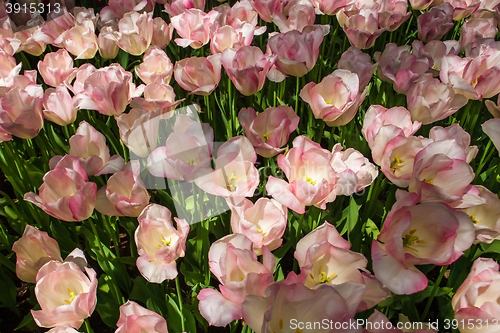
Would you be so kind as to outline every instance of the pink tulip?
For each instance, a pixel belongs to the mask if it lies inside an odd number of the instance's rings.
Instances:
[[[411,12],[407,12],[408,6],[408,2],[401,0],[385,0],[381,2],[381,7],[379,10],[379,28],[387,28],[388,31],[394,31],[400,27],[402,23],[403,23],[411,16]]]
[[[84,320],[90,316],[94,310],[96,305],[97,280],[96,273],[93,269],[84,267],[86,275],[79,266],[72,262],[61,263],[57,261],[50,261],[41,268],[37,274],[35,292],[41,310],[36,311],[30,310],[35,321],[38,326],[48,328],[58,326],[62,327],[67,326],[78,329],[83,324]]]
[[[155,283],[161,283],[167,279],[173,279],[177,276],[176,259],[184,256],[186,239],[189,232],[189,225],[185,219],[174,218],[177,228],[176,230],[173,225],[170,210],[158,204],[151,204],[144,209],[138,218],[139,226],[136,230],[135,235],[135,240],[137,245],[139,257],[137,260],[137,266],[141,274],[147,281]]]
[[[411,7],[416,10],[424,10],[428,8],[430,6],[439,4],[442,2],[439,0],[410,0]]]
[[[284,151],[287,148],[281,148],[288,140],[289,136],[297,127],[299,122],[299,118],[296,114],[293,109],[287,106],[280,106],[268,108],[257,115],[256,111],[252,108],[242,108],[238,116],[238,120],[243,128],[247,137],[254,147],[257,154],[267,158],[274,156]]]
[[[332,151],[333,155],[330,163],[334,170],[338,175],[339,179],[336,190],[337,194],[349,196],[356,192],[361,191],[372,183],[378,175],[378,171],[374,165],[358,151],[352,148],[342,151],[342,145],[339,143],[334,146]]]
[[[98,176],[104,174],[114,173],[122,170],[124,164],[124,160],[121,156],[117,155],[110,157],[109,149],[106,145],[106,137],[85,121],[82,121],[79,126],[75,134],[69,139],[70,151],[70,156],[80,157],[80,163],[87,175],[94,176]],[[49,163],[51,169],[54,169],[62,157],[60,156],[54,156]]]
[[[335,327],[350,327],[348,323],[355,323],[354,317],[362,296],[365,291],[365,286],[359,283],[347,282],[337,289],[329,285],[320,285],[313,289],[309,289],[301,283],[291,281],[287,278],[269,285],[266,290],[266,296],[254,295],[247,295],[242,305],[243,318],[246,324],[257,333],[279,332],[282,327],[287,329],[282,331],[292,332],[298,329],[298,323],[304,324],[303,329],[308,322],[311,331],[334,331],[334,329],[330,330],[330,326]],[[328,324],[328,330],[320,329],[313,327],[315,321],[320,323],[327,320]],[[361,332],[361,328],[354,325],[352,332]]]
[[[251,2],[252,6],[254,9],[259,15],[261,19],[267,22],[272,22],[274,14],[279,11],[282,4],[281,1],[277,0],[254,0],[252,1]]]
[[[488,136],[498,150],[500,151],[500,118],[494,118],[487,121],[481,125],[483,130]]]
[[[337,174],[330,164],[332,154],[320,146],[304,136],[299,136],[293,140],[293,148],[288,151],[286,155],[282,155],[278,156],[278,164],[285,174],[288,180],[288,184],[285,180],[270,176],[267,183],[266,188],[267,192],[277,201],[300,214],[305,213],[305,206],[309,206],[313,205],[321,209],[326,209],[326,204],[335,200],[336,196],[335,190],[338,179]]]
[[[295,30],[275,35],[269,38],[268,45],[273,54],[277,55],[276,66],[283,74],[301,77],[310,72],[316,63],[319,53],[319,47],[323,40],[323,30],[320,28],[306,29],[302,32]]]
[[[463,19],[469,16],[475,12],[479,7],[481,1],[475,0],[444,0],[442,1],[450,3],[453,7],[453,20],[457,20],[458,21]],[[467,23],[467,21],[463,23]]]
[[[278,11],[274,14],[273,21],[278,27],[281,33],[287,32],[292,30],[296,30],[301,31],[307,26],[314,25],[315,19],[316,18],[315,9],[311,1],[307,0],[294,0],[296,1],[291,1],[284,6],[281,11]]]
[[[317,4],[317,6],[320,11],[325,15],[335,15],[342,9],[348,7],[353,4],[354,0],[344,0],[340,1],[324,0],[315,0],[314,2],[315,4],[315,8]]]
[[[273,199],[260,198],[253,204],[250,200],[246,199],[239,205],[234,206],[230,206],[232,212],[231,217],[231,226],[233,233],[241,233],[248,237],[253,242],[253,249],[258,255],[262,255],[262,247],[266,246],[268,250],[272,251],[281,246],[282,242],[282,237],[285,231],[287,224],[287,208],[282,205]]]
[[[138,173],[133,168],[132,162],[128,162],[124,167],[122,171],[118,171],[109,178],[107,184],[97,191],[96,204],[96,210],[105,215],[112,216],[125,216],[136,217],[140,215],[142,211],[149,203],[150,197],[148,192],[140,178]]]
[[[492,258],[477,258],[474,263],[469,274],[452,299],[452,305],[455,312],[455,317],[459,323],[463,322],[466,323],[471,322],[476,323],[489,321],[489,329],[484,329],[481,331],[489,332],[493,332],[497,330],[496,323],[498,320],[498,313],[500,310],[500,305],[498,300],[500,295],[499,290],[500,280],[499,265]],[[467,330],[467,325],[462,325],[460,331],[463,332],[474,332],[479,330]]]
[[[123,18],[125,14],[134,11],[138,12],[142,11],[151,12],[154,8],[154,3],[150,0],[109,0],[108,5],[101,10],[100,15],[102,21],[107,22],[114,19],[119,19]]]
[[[43,126],[43,115],[42,111],[43,99],[43,90],[41,86],[35,84],[31,79],[26,76],[17,75],[12,77],[8,87],[6,87],[0,98],[0,125],[6,133],[25,139],[30,139],[35,137]]]
[[[262,248],[263,254],[263,264],[259,261],[252,249],[252,242],[244,234],[231,234],[218,240],[211,246],[208,254],[210,269],[220,282],[219,288],[220,292],[210,288],[202,289],[198,296],[200,313],[212,326],[225,326],[234,320],[243,317],[241,305],[247,295],[253,295],[264,296],[264,290],[273,280],[273,272],[275,264],[275,258],[265,246]]]
[[[465,96],[456,93],[449,85],[442,83],[437,79],[432,78],[432,74],[424,74],[408,88],[407,101],[408,109],[412,116],[412,120],[416,120],[421,122],[425,125],[445,118],[454,113],[467,104],[468,100]]]
[[[175,94],[173,89],[170,85],[162,83],[153,82],[147,85],[144,89],[144,98],[140,97],[133,98],[130,103],[130,107],[143,109],[149,111],[154,111],[158,115],[165,114],[175,109],[175,107],[185,100],[183,99],[175,101]]]
[[[198,9],[189,9],[181,14],[171,18],[171,23],[181,38],[176,38],[175,41],[179,46],[184,47],[190,46],[194,49],[197,49],[208,43],[210,39],[210,26],[214,19],[214,11],[208,14]]]
[[[98,69],[85,79],[83,91],[75,96],[78,102],[78,108],[85,109],[96,110],[105,115],[119,115],[124,112],[132,97],[139,97],[143,91],[143,86],[136,88],[132,80],[132,73],[125,71],[119,64],[112,64],[110,66]]]
[[[255,29],[255,27],[249,23],[245,22],[240,28],[236,29],[229,25],[227,25],[220,27],[212,34],[210,48],[212,54],[221,53],[228,48],[233,48],[238,49],[244,46],[249,46],[253,40]]]
[[[56,240],[48,236],[47,232],[43,232],[27,224],[22,237],[12,245],[12,251],[16,253],[16,273],[19,279],[25,282],[34,283],[36,282],[36,276],[40,268],[48,262],[54,260],[62,262],[59,246]]]
[[[54,169],[46,173],[43,178],[44,182],[39,189],[39,195],[29,192],[24,195],[24,200],[31,202],[53,217],[66,221],[81,221],[90,217],[93,212],[96,198],[97,187],[95,183],[88,181],[88,177],[84,169],[80,165],[78,157],[70,156],[64,156],[57,164]]]
[[[265,82],[267,73],[275,62],[275,56],[266,56],[258,47],[250,46],[244,46],[237,50],[229,48],[222,52],[221,61],[229,77],[238,90],[245,96],[250,96],[261,90]]]
[[[91,27],[80,26],[79,25],[72,28],[64,34],[64,48],[74,55],[77,56],[76,59],[92,59],[95,55],[98,49],[97,40],[94,30],[93,23]]]
[[[168,333],[166,320],[160,315],[141,306],[134,302],[129,300],[124,305],[120,306],[120,317],[117,323],[118,328],[114,333],[140,333],[144,332],[155,333]]]
[[[68,87],[74,94],[77,94],[84,91],[84,87],[85,81],[89,76],[95,72],[96,72],[96,69],[92,64],[88,63],[79,67],[76,72],[72,73],[75,77],[75,81],[74,79],[73,85]],[[73,79],[71,76],[69,82]]]
[[[202,95],[209,95],[217,86],[220,80],[221,74],[221,56],[218,54],[206,57],[196,57],[186,58],[176,62],[174,68],[174,76],[177,83],[185,90],[189,91],[193,94]]]
[[[131,152],[140,157],[146,157],[156,148],[160,118],[158,114],[154,111],[150,111],[134,108],[128,113],[116,117],[118,127],[119,127],[121,141],[127,146]]]
[[[40,26],[36,26],[25,30],[17,31],[9,42],[9,46],[2,47],[6,49],[10,47],[17,48],[16,52],[23,51],[29,54],[33,55],[37,57],[44,53],[46,48],[46,44],[39,39],[43,38],[42,27]]]
[[[135,67],[135,72],[141,79],[145,84],[149,84],[156,81],[167,84],[169,83],[173,72],[173,67],[172,63],[164,51],[156,47],[152,47],[144,54],[143,61],[139,67]]]
[[[327,76],[318,84],[311,82],[305,85],[300,93],[300,97],[309,104],[316,119],[323,119],[329,127],[338,126],[347,124],[353,119],[366,95],[367,91],[366,89],[359,95],[359,80],[358,75],[347,70],[337,69],[331,74]]]
[[[406,94],[411,83],[415,81],[429,69],[429,63],[427,58],[419,58],[415,55],[410,53],[411,46],[407,45],[398,47],[395,43],[388,43],[382,53],[378,52],[375,53],[374,57],[379,63],[378,75],[381,80],[392,83],[395,91],[399,93]]]
[[[117,56],[119,52],[119,48],[112,36],[118,29],[118,28],[115,22],[114,24],[106,25],[101,28],[97,41],[99,50],[99,53],[102,58],[109,59],[113,59]]]
[[[230,8],[227,14],[226,20],[227,24],[232,26],[233,28],[238,29],[242,27],[245,22],[250,23],[255,29],[255,35],[259,35],[263,34],[266,30],[265,26],[261,27],[257,27],[258,21],[258,15],[257,11],[253,9],[252,5],[249,0],[239,0]]]
[[[431,9],[417,18],[419,37],[419,39],[425,42],[432,40],[439,40],[454,26],[453,21],[453,6],[446,2],[438,6]]]
[[[429,134],[429,138],[435,141],[448,140],[454,140],[461,148],[465,153],[465,160],[469,164],[476,155],[477,155],[478,151],[478,146],[470,146],[471,141],[471,137],[469,133],[462,129],[458,123],[454,124],[445,128],[439,126],[435,126],[430,130]]]
[[[252,197],[259,183],[259,173],[254,164],[257,158],[253,147],[251,143],[246,137],[237,136],[231,138],[219,147],[214,170],[208,168],[200,169],[199,174],[195,179],[196,185],[206,192],[213,195],[221,196],[231,201],[233,205],[243,199],[243,197]]]
[[[366,49],[372,47],[377,37],[384,32],[387,28],[380,29],[378,28],[379,14],[375,9],[360,9],[347,12],[342,12],[337,13],[337,17],[349,39],[350,43],[360,49]]]
[[[500,118],[500,95],[498,95],[496,104],[491,100],[487,100],[485,101],[485,105],[490,113],[496,118]]]
[[[155,176],[191,182],[198,176],[200,169],[206,168],[210,168],[211,157],[213,146],[213,129],[207,124],[199,123],[193,120],[186,115],[178,114],[175,121],[174,130],[169,136],[166,141],[165,146],[155,149],[148,158],[147,163],[150,173]]]
[[[74,329],[75,328],[67,327],[56,327],[51,329],[46,333],[80,333]]]
[[[38,69],[45,83],[50,86],[55,87],[67,80],[68,78],[75,70],[73,66],[73,60],[65,49],[60,49],[59,51],[46,54],[43,61],[39,61],[38,65]]]
[[[477,47],[481,44],[483,39],[491,38],[495,38],[498,32],[497,23],[494,17],[488,18],[472,18],[464,22],[461,29],[460,39],[460,43],[463,51],[467,48],[473,48]]]
[[[118,46],[124,51],[133,55],[138,56],[142,54],[147,50],[151,43],[153,35],[154,24],[153,23],[152,12],[140,14],[134,11],[125,14],[118,24],[119,31],[113,33],[113,38]]]
[[[338,69],[342,69],[347,70],[358,75],[359,81],[359,91],[363,91],[366,87],[370,81],[377,65],[378,64],[371,64],[371,57],[354,46],[352,46],[344,52],[341,57],[338,63]]]
[[[47,44],[51,44],[57,47],[64,47],[64,41],[66,32],[75,26],[75,17],[64,9],[62,15],[58,15],[52,18],[42,25],[41,30],[41,35],[38,40]]]
[[[20,72],[19,64],[16,64],[16,61],[14,57],[6,52],[2,50],[0,50],[0,77],[4,78],[7,77],[11,76],[16,75]]]
[[[179,15],[183,13],[189,9],[197,9],[203,11],[205,6],[205,0],[173,0],[165,3],[165,8],[164,12],[167,12],[171,18],[175,16]]]
[[[396,202],[385,220],[383,230],[373,242],[372,249],[373,268],[376,276],[388,289],[397,294],[411,294],[425,289],[428,282],[426,276],[415,267],[415,265],[431,264],[438,265],[446,265],[454,262],[471,246],[475,238],[473,223],[467,214],[454,210],[443,204],[429,203],[417,204],[420,199],[416,194],[397,190],[396,195]]]
[[[64,85],[60,85],[55,88],[49,88],[44,92],[43,104],[44,108],[43,112],[45,119],[53,122],[61,126],[65,126],[73,123],[76,119],[78,109],[76,107],[72,97],[67,89]]]
[[[443,41],[445,42],[433,40],[424,45],[421,41],[415,40],[412,44],[412,53],[418,58],[427,58],[429,66],[429,71],[433,73],[438,73],[441,69],[441,63],[444,56],[451,55],[457,55],[460,51],[460,45],[458,41],[454,40]]]
[[[160,17],[155,17],[153,20],[153,33],[152,40],[151,44],[156,46],[162,49],[166,47],[170,42],[172,38],[173,30],[174,29],[172,25],[167,23]]]

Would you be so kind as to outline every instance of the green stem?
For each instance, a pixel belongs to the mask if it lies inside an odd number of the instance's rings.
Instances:
[[[295,100],[295,111],[298,115],[299,114],[298,101],[299,103],[298,97],[299,99],[300,80],[300,79],[298,76],[296,79],[296,83]],[[301,119],[303,118],[302,109],[300,112],[300,117]]]
[[[426,321],[425,320],[433,300],[439,288],[439,285],[448,267],[448,265],[446,265],[441,268],[439,276],[434,285],[429,298],[426,305],[423,313],[421,317],[422,322]]]
[[[181,318],[181,328],[184,333],[185,331],[185,326],[183,312],[183,305],[182,300],[179,283],[178,279],[178,275],[175,279],[176,289],[177,295],[178,297],[179,307]]]
[[[91,333],[92,331],[90,327],[90,325],[88,321],[88,319],[86,319],[84,320],[86,331],[87,333]]]

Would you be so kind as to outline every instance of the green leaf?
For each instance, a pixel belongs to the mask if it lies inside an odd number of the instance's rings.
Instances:
[[[169,295],[167,294],[165,295],[165,299],[167,306],[167,313],[169,333],[172,329],[173,332],[177,332],[181,333],[182,331],[181,320],[181,313],[177,304],[173,298]]]
[[[29,328],[34,329],[38,328],[32,316],[31,312],[26,315],[25,315],[23,319],[18,326],[14,329],[15,331],[20,329],[24,327],[28,327]],[[31,310],[40,310],[41,308],[38,304]]]
[[[109,277],[105,276],[100,276],[99,280],[97,296],[98,301],[97,303],[96,310],[99,314],[102,320],[107,326],[111,327],[115,327],[120,315],[119,312],[119,308],[120,304],[118,304],[115,298],[110,290],[109,282]]]

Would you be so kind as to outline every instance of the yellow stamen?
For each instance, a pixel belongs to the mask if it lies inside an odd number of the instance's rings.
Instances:
[[[77,295],[69,288],[67,290],[70,296],[71,296],[70,300],[64,300],[65,303],[70,304],[71,304],[74,299]],[[80,294],[84,293],[82,292],[84,291],[80,291]]]
[[[404,160],[400,158],[398,153],[392,162],[391,161],[390,168],[393,173],[398,169],[402,167],[400,164],[404,163]]]
[[[473,223],[478,224],[476,223],[480,223],[483,221],[481,220],[477,220],[475,216],[475,214],[471,214],[470,217],[473,222]]]
[[[195,166],[198,164],[198,160],[196,156],[195,158],[191,160],[191,159],[188,158],[187,161],[188,164]]]
[[[433,184],[433,178],[429,178],[431,179],[423,179],[423,182],[425,182],[429,184]]]
[[[270,134],[271,133],[267,132],[263,135],[264,142],[267,143],[269,139]]]
[[[306,181],[313,185],[316,185],[316,182],[318,181],[314,180],[306,175]]]
[[[237,183],[238,183],[241,178],[242,177],[236,177],[234,173],[235,172],[233,172],[227,181],[229,182],[227,184],[226,182],[226,187],[229,191],[233,192],[236,188]]]
[[[426,241],[420,240],[418,236],[414,236],[417,231],[417,229],[412,229],[410,232],[403,237],[403,247],[408,248],[408,249],[418,253],[419,252],[417,248],[412,247],[413,245],[418,244],[426,244]]]

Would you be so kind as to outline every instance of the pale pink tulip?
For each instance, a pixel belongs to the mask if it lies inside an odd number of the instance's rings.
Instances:
[[[335,190],[338,178],[337,174],[330,164],[332,153],[322,148],[311,140],[303,136],[299,136],[293,140],[293,148],[288,151],[286,155],[278,155],[278,164],[285,174],[289,182],[270,176],[267,183],[266,188],[267,192],[277,201],[300,214],[305,213],[305,206],[309,206],[313,205],[321,209],[326,209],[326,204],[335,200],[336,196]]]
[[[500,294],[500,278],[499,265],[492,258],[477,258],[474,263],[469,274],[452,299],[452,305],[455,312],[455,317],[459,323],[476,323],[489,321],[488,327],[484,326],[482,330],[476,329],[468,329],[466,325],[459,325],[460,332],[469,333],[480,331],[493,333],[498,330],[498,314],[500,310],[499,298]],[[474,325],[474,328],[479,327]]]
[[[65,85],[60,85],[55,88],[48,88],[44,93],[43,104],[44,108],[43,112],[44,118],[61,126],[65,126],[73,123],[76,119],[78,109],[73,101],[73,99]]]
[[[294,30],[284,33],[277,34],[269,38],[268,45],[273,54],[277,55],[276,66],[283,74],[301,77],[310,72],[316,63],[319,53],[319,47],[323,40],[324,31],[320,28],[313,29],[308,29],[302,32]]]
[[[457,55],[460,51],[460,45],[458,41],[454,40],[443,41],[445,42],[433,40],[424,45],[421,41],[415,40],[412,44],[412,52],[417,58],[427,58],[429,66],[429,71],[434,74],[438,74],[441,69],[441,63],[444,56],[451,55]]]
[[[152,12],[140,14],[134,11],[132,11],[125,14],[118,24],[119,30],[114,32],[112,36],[118,46],[124,51],[133,55],[138,56],[142,54],[147,50],[151,43],[153,35],[154,24],[153,23]]]
[[[253,295],[264,296],[264,290],[273,280],[273,272],[275,264],[275,258],[266,247],[262,247],[263,259],[261,263],[252,249],[252,242],[243,234],[231,234],[218,240],[211,246],[208,254],[210,269],[220,282],[219,288],[221,292],[208,288],[202,289],[198,296],[200,313],[212,326],[225,326],[234,320],[243,317],[241,305],[247,295]]]
[[[424,10],[428,8],[430,6],[439,4],[442,2],[439,0],[410,0],[411,7],[416,10]]]
[[[102,214],[110,216],[125,216],[136,217],[140,215],[142,211],[149,203],[150,197],[148,192],[133,165],[131,161],[124,166],[123,171],[118,171],[109,178],[107,184],[100,189],[97,193],[95,208]]]
[[[260,48],[253,46],[244,46],[237,50],[230,48],[228,48],[222,53],[221,60],[227,74],[240,93],[246,96],[252,95],[261,90],[265,82],[267,74],[274,63],[275,59],[275,56],[268,56],[264,55]]]
[[[266,30],[265,26],[261,27],[257,27],[258,21],[258,15],[257,11],[253,9],[252,5],[249,0],[239,0],[231,7],[227,13],[226,23],[236,29],[240,29],[245,22],[249,23],[255,27],[255,35],[259,35],[263,34]],[[209,13],[213,15],[213,12]]]
[[[500,151],[500,118],[494,118],[487,121],[481,125],[484,132],[488,135],[490,139],[498,150]]]
[[[132,81],[132,74],[126,71],[118,64],[112,64],[110,66],[98,69],[85,79],[83,91],[76,95],[75,98],[78,102],[78,108],[85,109],[96,110],[105,115],[119,115],[124,112],[132,97],[138,97],[142,94],[144,87],[140,85],[137,89]]]
[[[356,326],[354,316],[366,288],[362,283],[347,282],[337,288],[327,285],[320,285],[313,289],[309,289],[301,283],[291,281],[287,278],[269,285],[266,290],[266,296],[252,295],[246,296],[242,306],[243,318],[246,324],[257,333],[278,332],[286,327],[286,331],[292,332],[299,330],[299,322],[304,329],[316,332],[331,332],[330,326],[350,328],[349,323],[355,324],[351,332],[361,332],[361,328]],[[328,322],[328,327],[313,327],[315,322],[321,323],[323,320]]]
[[[350,43],[360,49],[366,49],[372,47],[377,37],[384,32],[386,28],[381,29],[378,27],[379,15],[376,9],[359,9],[346,12],[338,12],[337,17],[349,39]]]
[[[66,32],[75,26],[75,19],[73,15],[68,12],[64,9],[62,15],[59,12],[57,16],[55,12],[48,14],[53,14],[57,17],[50,17],[52,18],[42,25],[41,30],[41,34],[38,40],[47,44],[51,44],[57,47],[64,47],[64,40]]]
[[[318,8],[324,15],[335,15],[342,9],[350,6],[353,4],[354,0],[343,0],[339,1],[325,0],[315,0],[314,3]]]
[[[124,15],[132,11],[141,12],[143,11],[150,12],[154,9],[154,1],[148,0],[110,0],[107,6],[102,9],[100,13],[101,20],[106,23],[107,22],[114,19],[120,19],[124,17]]]
[[[140,157],[146,157],[157,147],[158,135],[158,131],[160,119],[159,115],[154,111],[133,108],[129,113],[115,117],[119,128],[121,141],[127,146],[131,152]]]
[[[278,27],[281,33],[287,32],[292,30],[296,30],[301,31],[307,26],[314,25],[315,19],[316,18],[315,9],[311,1],[309,0],[295,0],[287,3],[282,10],[276,12],[273,17],[273,21]]]
[[[166,320],[161,316],[155,312],[145,308],[132,301],[129,300],[120,307],[120,317],[116,325],[118,328],[114,333],[140,333],[144,332],[153,333],[168,333]]]
[[[37,325],[41,327],[51,328],[57,326],[68,326],[78,329],[83,324],[84,320],[90,316],[94,310],[96,305],[97,280],[95,270],[85,267],[85,274],[78,265],[72,262],[67,262],[63,263],[56,261],[50,261],[41,268],[38,273],[36,279],[35,293],[41,309],[37,311],[31,310],[31,313]]]
[[[347,70],[337,69],[331,74],[327,76],[318,84],[311,82],[305,85],[301,91],[300,96],[305,102],[309,104],[316,119],[323,119],[329,127],[338,126],[347,124],[353,119],[357,112],[367,93],[366,89],[359,95],[359,80],[358,75]]]
[[[460,41],[463,51],[467,48],[474,48],[481,44],[482,44],[482,40],[489,38],[495,38],[498,32],[497,23],[494,17],[488,18],[472,18],[464,22],[461,28]]]
[[[93,213],[96,197],[97,187],[95,183],[88,181],[88,177],[84,170],[81,166],[78,157],[71,156],[67,155],[58,162],[55,168],[45,174],[43,178],[44,182],[39,189],[39,195],[29,192],[24,195],[24,200],[31,202],[53,217],[66,221],[81,221],[87,219]]]
[[[46,54],[43,61],[38,61],[38,68],[39,72],[43,79],[46,84],[50,86],[55,87],[67,80],[69,77],[75,70],[73,66],[73,60],[65,49],[60,49],[59,51]]]
[[[49,333],[80,333],[74,329],[75,328],[69,327],[55,327],[46,332]]]
[[[169,44],[172,38],[173,30],[174,29],[172,25],[167,23],[160,17],[155,17],[153,20],[153,33],[152,40],[151,44],[156,46],[161,49],[165,47]]]
[[[118,30],[116,23],[113,25],[106,25],[102,27],[97,38],[99,53],[102,58],[109,59],[113,59],[117,56],[119,52],[119,48],[112,36],[114,32]]]
[[[218,54],[205,57],[196,57],[186,58],[176,62],[174,68],[174,76],[177,83],[185,90],[189,91],[193,94],[202,95],[209,95],[217,86],[221,77],[221,58],[220,54]]]
[[[274,156],[284,151],[287,148],[281,148],[288,140],[289,136],[297,127],[300,119],[296,114],[293,109],[287,106],[280,106],[268,108],[257,115],[256,111],[252,108],[242,108],[238,116],[238,120],[243,128],[247,137],[254,147],[257,154],[267,158]]]
[[[498,95],[496,103],[491,100],[487,100],[485,101],[485,105],[490,113],[496,118],[500,118],[500,95]]]
[[[371,64],[371,57],[354,46],[352,46],[344,52],[339,60],[337,68],[347,70],[358,75],[359,81],[359,91],[363,91],[369,83],[377,65],[378,64]]]
[[[383,230],[372,244],[372,252],[373,268],[375,275],[388,289],[397,294],[411,294],[425,289],[428,282],[427,277],[414,266],[424,264],[445,265],[453,263],[471,246],[475,238],[474,226],[469,216],[462,212],[456,211],[443,204],[429,203],[417,204],[420,200],[417,194],[397,190],[396,195],[396,202],[385,220]]]
[[[39,39],[43,38],[42,28],[43,24],[41,25],[19,31],[16,32],[10,40],[9,43],[12,48],[16,49],[16,53],[17,52],[23,51],[29,54],[33,55],[37,57],[44,53],[46,48],[46,44]],[[8,46],[5,46],[4,49],[8,48]]]
[[[438,40],[442,38],[447,32],[453,28],[453,6],[446,2],[438,6],[430,9],[430,10],[421,15],[417,18],[418,30],[419,34],[418,35],[420,40],[427,42],[431,40]]]
[[[9,134],[25,139],[30,139],[38,135],[38,133],[43,126],[43,115],[42,111],[43,101],[43,89],[40,85],[36,85],[31,79],[26,76],[17,75],[11,78],[10,86],[6,87],[0,98],[0,127]]]
[[[68,87],[74,94],[77,94],[84,91],[84,87],[85,81],[88,77],[96,71],[96,69],[92,64],[88,63],[79,67],[76,72],[72,73],[75,77],[75,81],[74,79],[73,85]],[[70,82],[73,78],[71,76],[69,80]]]
[[[477,0],[444,0],[442,1],[450,3],[453,7],[453,20],[455,20],[459,21],[471,15],[472,14],[479,8],[481,1]],[[468,22],[467,20],[464,24]]]
[[[377,74],[381,80],[392,83],[395,91],[402,94],[406,94],[411,83],[415,81],[429,69],[429,64],[428,59],[424,57],[418,59],[416,55],[410,53],[411,46],[405,45],[398,47],[395,43],[390,43],[385,46],[383,53],[375,52],[374,57],[379,64]]]
[[[445,118],[451,115],[467,104],[468,101],[466,97],[455,92],[452,87],[446,84],[442,83],[437,79],[432,78],[432,74],[424,74],[416,81],[410,85],[407,95],[407,101],[408,109],[412,116],[412,120],[416,120],[425,125]]]
[[[477,155],[478,151],[478,146],[470,146],[471,141],[471,137],[469,133],[462,129],[458,123],[454,124],[445,128],[439,126],[435,126],[430,130],[429,134],[429,138],[435,141],[446,140],[455,140],[456,143],[461,146],[461,148],[465,153],[465,161],[469,164],[476,155]]]
[[[95,55],[98,49],[97,38],[94,31],[94,27],[87,27],[78,25],[72,28],[64,34],[64,39],[63,43],[66,50],[68,50],[72,54],[76,56],[76,59],[92,59]]]
[[[137,260],[137,266],[141,274],[147,281],[155,283],[161,283],[167,279],[173,279],[177,276],[176,259],[184,256],[186,239],[189,232],[189,226],[186,220],[174,217],[177,228],[174,228],[170,210],[167,208],[157,204],[151,204],[144,209],[138,217],[139,225],[135,233],[135,240],[139,257]]]
[[[149,84],[154,82],[168,84],[170,80],[173,73],[173,67],[172,63],[167,55],[163,50],[156,47],[152,47],[143,55],[143,61],[139,67],[135,67],[135,71],[138,76],[145,84]]]
[[[252,6],[257,13],[258,13],[261,19],[267,22],[272,22],[274,14],[279,11],[282,4],[283,3],[279,0],[255,0],[251,1]]]
[[[253,40],[255,29],[255,27],[249,23],[245,22],[240,28],[236,29],[229,25],[227,25],[220,27],[212,34],[210,48],[212,54],[221,53],[228,48],[233,48],[238,49],[244,46],[249,46]]]
[[[165,8],[164,12],[167,12],[171,18],[175,16],[183,13],[189,9],[197,9],[203,11],[205,6],[205,0],[173,0],[165,2]]]
[[[208,124],[196,122],[186,115],[178,114],[175,119],[174,130],[169,136],[166,141],[165,146],[155,149],[148,158],[147,163],[150,173],[155,176],[191,182],[196,178],[200,169],[205,168],[210,168],[211,157],[213,146],[213,130]]]
[[[175,109],[175,107],[185,100],[183,99],[175,101],[175,94],[173,89],[170,85],[162,83],[153,82],[147,85],[144,89],[144,98],[140,97],[133,98],[130,103],[131,108],[138,108],[150,111],[155,111],[157,115],[165,114]]]
[[[20,70],[19,65],[23,66],[20,64],[16,64],[16,61],[14,57],[3,50],[0,50],[0,77],[3,78],[19,74]]]
[[[411,12],[407,12],[408,6],[408,2],[403,0],[384,0],[376,2],[380,3],[379,16],[379,28],[387,28],[388,31],[394,31],[400,27],[402,23],[403,23],[411,16]]]
[[[85,121],[82,121],[79,126],[75,134],[69,139],[70,151],[70,156],[75,156],[80,158],[80,165],[84,168],[87,175],[94,176],[98,176],[104,174],[114,173],[122,170],[124,164],[124,160],[121,156],[117,155],[110,157],[109,149],[106,145],[106,137]],[[49,166],[54,169],[62,156],[55,156],[49,161]]]
[[[181,14],[171,18],[171,23],[181,38],[176,38],[175,41],[179,46],[184,47],[190,46],[194,49],[197,49],[208,43],[210,39],[210,27],[215,17],[212,12],[208,14],[198,9],[189,9]]]
[[[23,235],[12,245],[12,251],[16,253],[16,273],[19,279],[25,282],[34,283],[36,282],[36,276],[40,268],[49,261],[54,260],[62,262],[59,246],[56,240],[52,238],[45,232],[39,230],[29,225],[26,225]]]
[[[271,252],[282,245],[282,237],[285,231],[287,224],[287,208],[282,205],[273,199],[263,198],[259,198],[254,204],[246,198],[240,205],[230,206],[232,212],[231,217],[231,226],[233,233],[241,233],[248,237],[253,242],[253,249],[258,255],[262,255],[262,246],[266,246]]]

